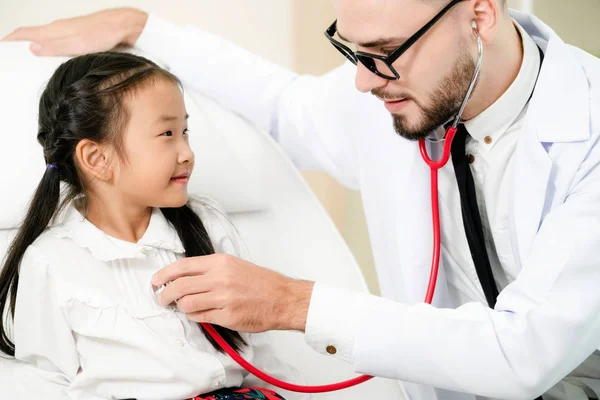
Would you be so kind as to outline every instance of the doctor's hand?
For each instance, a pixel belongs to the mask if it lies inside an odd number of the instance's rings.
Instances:
[[[121,8],[102,11],[79,17],[57,20],[49,24],[40,26],[19,28],[1,40],[8,41],[31,41],[30,49],[34,54],[45,56],[74,56],[113,49],[119,45],[133,46],[139,37],[146,23],[148,16],[145,12],[131,8]]]
[[[230,255],[218,254],[207,256],[184,258],[160,270],[153,278],[152,283],[156,288],[169,283],[160,293],[158,298],[161,305],[165,306],[175,302],[179,311],[186,313],[191,321],[211,323],[241,332],[254,333],[270,330],[290,330],[305,331],[308,310],[314,282],[295,280]]]

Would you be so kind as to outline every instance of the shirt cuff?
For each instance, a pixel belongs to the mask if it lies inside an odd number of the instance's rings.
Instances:
[[[317,282],[314,286],[310,303],[305,334],[306,343],[322,354],[329,355],[348,363],[352,363],[355,339],[357,333],[359,309],[363,294],[346,289],[334,288]]]

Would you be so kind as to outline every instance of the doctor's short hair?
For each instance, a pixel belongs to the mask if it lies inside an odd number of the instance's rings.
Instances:
[[[126,162],[126,156],[123,146],[123,133],[128,120],[128,111],[124,98],[147,85],[151,85],[159,79],[166,79],[182,87],[177,77],[146,58],[124,52],[104,52],[85,55],[73,58],[60,65],[50,79],[40,98],[37,139],[43,150],[43,156],[47,166],[32,199],[24,221],[9,249],[0,273],[0,352],[14,357],[15,347],[8,334],[8,327],[14,318],[20,265],[26,251],[55,219],[65,205],[76,200],[83,203],[81,208],[85,210],[85,186],[76,161],[75,153],[78,143],[84,139],[113,145],[119,158]],[[189,205],[178,208],[165,208],[160,210],[177,231],[188,257],[215,254],[215,249],[200,218]],[[238,333],[221,327],[214,327],[232,347],[239,350],[246,344]],[[204,331],[205,336],[217,350],[222,352],[221,347]]]

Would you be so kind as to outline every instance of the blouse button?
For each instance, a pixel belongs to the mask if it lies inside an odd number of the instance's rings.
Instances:
[[[221,384],[221,380],[218,379],[213,382],[213,386],[214,388],[218,388]]]
[[[181,339],[177,339],[176,342],[180,347],[184,347],[185,345],[184,341]]]

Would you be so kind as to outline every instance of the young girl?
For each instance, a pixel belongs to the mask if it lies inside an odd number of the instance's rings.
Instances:
[[[101,399],[187,399],[192,397],[222,399],[282,399],[273,392],[251,386],[261,383],[236,365],[197,324],[190,321],[175,308],[163,308],[156,303],[150,278],[156,271],[182,257],[232,251],[232,241],[214,209],[206,205],[193,208],[188,201],[187,184],[194,165],[194,155],[188,143],[187,115],[178,79],[147,59],[129,54],[108,52],[73,58],[59,67],[50,80],[40,99],[38,141],[42,146],[47,168],[34,195],[26,219],[10,249],[0,276],[0,310],[9,310],[0,321],[0,351],[23,362],[16,372],[28,393],[26,398]],[[274,357],[262,335],[244,335],[219,327],[220,334],[247,359],[267,372],[297,381],[297,374]],[[13,342],[7,333],[9,320],[13,320]]]

